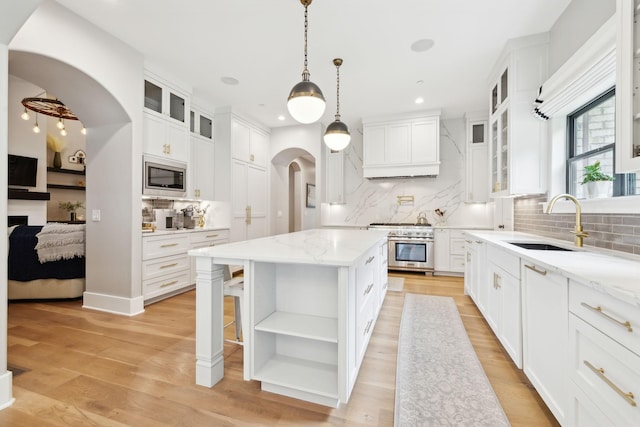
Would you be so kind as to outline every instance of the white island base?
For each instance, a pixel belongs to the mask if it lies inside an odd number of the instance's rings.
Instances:
[[[349,399],[387,287],[386,233],[366,230],[343,230],[321,229],[283,235],[190,251],[190,255],[197,257],[196,304],[196,384],[211,387],[224,376],[223,345],[223,269],[225,264],[244,265],[245,293],[242,317],[244,341],[244,379],[261,381],[263,390],[327,406],[337,407]]]

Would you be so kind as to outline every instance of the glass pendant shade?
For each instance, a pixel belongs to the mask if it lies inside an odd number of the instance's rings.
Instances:
[[[335,151],[339,151],[347,147],[351,139],[349,131],[347,125],[339,120],[339,118],[335,118],[337,119],[329,125],[326,130],[323,138],[325,143],[330,149]]]
[[[318,86],[309,80],[303,80],[294,86],[289,95],[287,105],[290,115],[297,121],[304,124],[309,124],[315,122],[321,118],[325,111],[326,105],[322,92]]]

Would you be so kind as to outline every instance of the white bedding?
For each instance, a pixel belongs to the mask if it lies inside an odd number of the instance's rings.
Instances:
[[[85,224],[74,224],[50,223],[43,226],[42,230],[37,234],[38,242],[35,248],[37,252],[40,263],[85,256]]]

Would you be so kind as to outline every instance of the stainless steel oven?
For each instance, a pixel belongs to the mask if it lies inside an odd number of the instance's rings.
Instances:
[[[369,229],[386,230],[388,233],[388,266],[389,270],[416,271],[430,273],[434,272],[434,237],[433,228],[428,224],[370,224]]]

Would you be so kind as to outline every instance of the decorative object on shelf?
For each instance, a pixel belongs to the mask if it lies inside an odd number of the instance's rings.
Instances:
[[[306,207],[309,208],[315,208],[316,206],[315,184],[311,184],[307,183],[306,186]]]
[[[75,222],[76,218],[76,213],[77,209],[82,208],[84,208],[84,203],[79,201],[73,202],[68,201],[66,202],[60,202],[59,205],[60,208],[69,212],[70,214],[70,220]]]
[[[53,163],[53,168],[60,169],[62,166],[61,155],[61,151],[64,149],[65,145],[64,141],[54,136],[47,134],[46,140],[48,148],[54,152]]]
[[[600,161],[598,159],[594,164],[585,166],[584,171],[583,178],[581,182],[582,185],[586,185],[589,198],[601,198],[610,197],[612,190],[612,182],[615,178],[604,173],[601,169]]]
[[[82,150],[77,150],[74,154],[68,157],[69,164],[70,163],[74,163],[84,165],[86,161],[86,155],[84,151]]]
[[[446,210],[442,210],[439,208],[438,208],[433,211],[436,213],[437,217],[437,225],[444,226],[442,225],[446,225],[446,220],[445,218]]]
[[[332,63],[336,66],[337,74],[337,87],[336,91],[337,95],[337,107],[335,117],[335,121],[328,125],[324,135],[324,143],[332,150],[339,151],[347,147],[350,141],[350,134],[347,125],[340,120],[340,78],[339,69],[343,62],[342,58],[335,58]]]
[[[308,17],[308,7],[313,0],[300,0],[304,7],[304,17],[305,21],[304,28],[304,67],[302,75],[302,81],[296,84],[292,89],[289,95],[287,104],[288,110],[292,117],[297,121],[304,124],[315,123],[324,113],[326,105],[324,97],[319,87],[309,80],[310,74],[308,70],[307,47]]]
[[[33,130],[36,134],[40,131],[37,120],[37,115],[38,113],[58,118],[57,128],[60,130],[61,135],[66,136],[66,129],[64,124],[64,120],[79,120],[77,116],[63,103],[57,99],[41,98],[40,95],[42,95],[46,92],[42,92],[35,97],[28,97],[23,99],[21,103],[25,108],[21,116],[22,120],[28,120],[29,116],[27,109],[36,112],[36,121]],[[86,134],[86,130],[83,126],[81,133]]]

